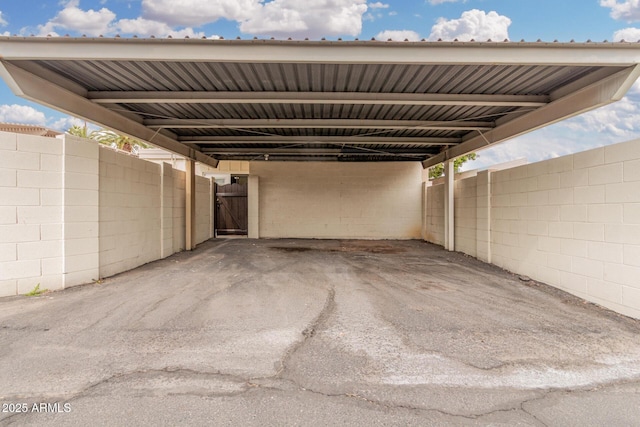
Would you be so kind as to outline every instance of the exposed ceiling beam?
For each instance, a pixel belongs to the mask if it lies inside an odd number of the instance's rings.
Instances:
[[[494,127],[491,122],[481,121],[418,121],[384,120],[331,119],[197,119],[148,119],[143,121],[147,127],[155,129],[214,129],[218,128],[225,129],[276,128],[285,129],[302,128],[345,129],[406,129],[429,130],[461,130],[465,131],[476,130],[489,130]]]
[[[10,86],[16,95],[35,101],[45,105],[115,130],[119,132],[168,150],[178,154],[215,167],[219,164],[216,159],[205,155],[193,148],[188,147],[164,134],[154,131],[131,119],[109,110],[103,106],[97,105],[76,93],[61,87],[12,64],[0,60],[0,74],[5,80],[10,82]]]
[[[200,103],[233,104],[316,104],[382,105],[461,106],[491,106],[538,107],[546,105],[550,101],[547,96],[519,95],[449,94],[412,94],[339,92],[219,92],[159,91],[155,92],[145,91],[124,91],[120,92],[106,91],[94,91],[88,93],[88,97],[95,103],[104,104],[126,104],[130,103],[141,104],[157,103],[168,104],[196,104]]]
[[[374,153],[370,153],[366,155],[362,156],[326,155],[321,155],[317,156],[309,155],[280,155],[270,156],[266,160],[264,156],[240,155],[223,156],[223,160],[236,161],[263,161],[267,160],[276,162],[281,161],[303,161],[324,162],[328,161],[357,162],[364,162],[371,161],[371,157],[376,157],[376,161],[407,161],[418,162],[422,159],[409,156],[399,156],[401,155],[387,156],[381,155]]]
[[[640,65],[636,65],[605,78],[577,91],[567,95],[543,107],[509,121],[502,123],[493,130],[463,138],[464,142],[441,153],[423,162],[423,167],[428,168],[448,159],[452,159],[523,134],[621,99],[640,76]]]
[[[433,154],[423,150],[409,149],[386,149],[382,150],[360,149],[338,149],[296,148],[216,148],[214,149],[203,149],[203,152],[207,154],[225,155],[242,154],[265,155],[263,154],[276,155],[295,155],[299,154],[316,155],[383,155],[387,156],[408,155],[419,157],[429,156]]]
[[[358,136],[318,136],[314,137],[304,136],[280,136],[276,137],[272,136],[243,137],[199,136],[197,137],[179,137],[179,141],[186,144],[214,145],[219,144],[280,144],[303,143],[309,145],[316,144],[348,144],[371,145],[403,145],[408,144],[430,146],[448,146],[455,145],[462,142],[462,138],[412,137],[392,137]]]

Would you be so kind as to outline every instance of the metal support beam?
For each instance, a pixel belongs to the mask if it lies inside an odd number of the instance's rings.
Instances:
[[[101,125],[140,140],[147,142],[175,153],[215,167],[217,166],[218,161],[176,141],[176,137],[170,134],[152,130],[132,119],[95,104],[79,94],[62,87],[48,80],[5,61],[0,61],[0,74],[9,85],[16,95]]]
[[[574,116],[621,99],[628,90],[640,76],[640,65],[636,65],[614,74],[554,101],[546,106],[510,120],[506,119],[500,120],[497,126],[492,130],[463,138],[464,142],[443,152],[436,156],[423,162],[423,167],[427,168],[443,162],[506,140]]]
[[[242,136],[237,137],[221,136],[198,136],[194,137],[181,137],[177,140],[185,144],[197,144],[205,146],[220,144],[293,144],[298,143],[308,145],[345,144],[366,145],[402,145],[409,144],[423,146],[451,146],[462,142],[462,138],[432,137],[387,137],[365,136],[259,136],[252,137]]]
[[[432,153],[427,152],[423,149],[392,149],[374,150],[366,148],[330,149],[298,148],[204,148],[203,152],[222,156],[235,154],[246,155],[262,155],[266,154],[281,155],[338,155],[342,154],[355,155],[387,155],[391,156],[402,155],[422,156],[432,155]]]
[[[186,176],[185,199],[185,250],[193,250],[195,246],[196,210],[195,201],[196,203],[195,174],[195,163],[192,159],[187,159],[186,164]]]
[[[447,251],[455,251],[455,236],[454,195],[455,185],[454,160],[447,160],[444,164],[445,181],[444,202],[444,221],[445,227],[444,246]]]
[[[312,128],[339,129],[405,129],[428,130],[462,130],[467,131],[476,130],[487,131],[494,128],[493,122],[484,121],[412,121],[390,120],[365,120],[343,119],[200,119],[148,119],[144,121],[144,125],[150,128],[157,129],[167,128],[172,129],[214,129],[218,128],[229,129],[267,128],[272,129]]]
[[[414,94],[343,92],[230,92],[190,91],[123,91],[119,92],[109,91],[90,91],[87,96],[95,103],[102,104],[158,104],[205,104],[209,103],[222,104],[337,104],[360,105],[407,105],[430,106],[489,106],[502,107],[506,106],[523,107],[538,107],[546,105],[550,100],[548,96],[528,95],[495,95],[473,94]]]

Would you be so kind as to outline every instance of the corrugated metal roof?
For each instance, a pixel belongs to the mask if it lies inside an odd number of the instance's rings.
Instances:
[[[414,93],[499,94],[532,95],[549,93],[558,87],[595,71],[598,67],[584,66],[568,66],[434,65],[337,64],[225,63],[189,63],[169,61],[34,61],[39,65],[75,82],[91,91],[175,91],[312,92]]]
[[[431,159],[444,150],[455,153],[492,143],[619,98],[619,91],[611,90],[610,100],[599,95],[594,85],[617,84],[622,88],[639,74],[640,44],[549,43],[373,42],[330,42],[247,40],[40,39],[0,38],[0,56],[9,76],[18,73],[26,79],[41,77],[51,84],[93,104],[84,108],[72,100],[48,98],[35,90],[28,96],[99,123],[190,156],[194,149],[218,158],[247,158],[255,153],[232,153],[225,149],[264,150],[262,154],[293,145],[307,149],[279,155],[283,158],[314,159],[326,157],[341,161]],[[356,148],[335,152],[317,153],[319,148],[329,149],[342,146]],[[140,130],[139,124],[149,127],[149,132]]]

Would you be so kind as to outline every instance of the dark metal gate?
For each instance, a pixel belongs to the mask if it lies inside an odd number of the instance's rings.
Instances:
[[[226,185],[216,185],[216,235],[248,235],[248,212],[247,189],[247,184],[234,183]]]

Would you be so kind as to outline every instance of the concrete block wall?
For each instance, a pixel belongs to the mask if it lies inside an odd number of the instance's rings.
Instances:
[[[185,172],[174,170],[170,165],[155,164],[100,146],[96,142],[67,135],[58,139],[0,132],[0,297],[28,293],[39,283],[42,289],[55,290],[86,283],[127,270],[184,249],[185,233]],[[209,179],[200,178],[196,202],[199,218],[198,235],[201,242],[210,237],[213,205]]]
[[[161,257],[164,258],[169,256],[174,253],[174,228],[173,224],[174,210],[174,170],[169,163],[160,163],[161,171],[161,227],[162,231],[161,238]]]
[[[513,272],[526,275],[629,316],[640,318],[640,139],[537,163],[494,172],[481,172],[476,178],[476,256]],[[467,242],[456,248],[473,256]],[[435,210],[436,200],[429,197],[428,214]],[[473,186],[470,181],[469,185],[459,183],[456,189],[467,188],[469,197]],[[466,221],[462,210],[456,210],[456,222]],[[434,195],[442,185],[436,185],[430,190]],[[439,224],[434,224],[437,229],[430,234],[437,236]],[[432,242],[439,243],[438,239],[430,238]],[[444,194],[434,196],[443,199]]]
[[[62,273],[64,256],[63,233],[63,141],[53,138],[44,138],[0,132],[0,296],[6,296],[29,292],[38,284],[44,289],[59,289],[63,287]]]
[[[491,263],[492,259],[491,246],[491,175],[490,171],[482,171],[477,173],[476,180],[476,257],[485,262]]]
[[[259,236],[269,238],[344,238],[367,239],[417,239],[421,237],[421,179],[422,167],[416,162],[376,163],[278,162],[252,162],[250,166],[252,175],[259,177]]]
[[[424,235],[425,240],[440,245],[444,245],[444,184],[440,183],[439,185],[431,185],[426,187],[426,207],[424,212],[425,220],[425,230]]]
[[[64,287],[73,286],[84,283],[88,283],[100,277],[99,265],[100,261],[99,226],[99,174],[100,152],[98,144],[77,137],[66,136],[63,143],[63,164],[64,254],[64,268],[63,273]]]
[[[173,205],[172,210],[173,214],[172,221],[173,230],[172,231],[173,253],[184,250],[186,246],[185,240],[186,236],[184,231],[186,222],[185,212],[186,190],[186,173],[183,171],[173,169]]]
[[[476,242],[477,238],[476,232],[477,226],[477,211],[476,207],[477,203],[477,179],[475,176],[462,180],[455,180],[454,214],[455,220],[455,229],[454,233],[455,241],[455,247],[460,251],[475,257],[477,254],[477,246]]]
[[[213,221],[211,179],[205,178],[200,176],[196,176],[196,220],[195,241],[197,245],[213,237],[212,219]]]
[[[99,202],[100,218],[100,277],[107,277],[136,267],[162,257],[162,221],[163,208],[162,181],[163,174],[160,165],[142,160],[107,149],[100,149],[100,198]]]

